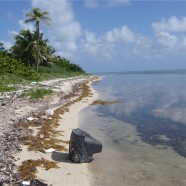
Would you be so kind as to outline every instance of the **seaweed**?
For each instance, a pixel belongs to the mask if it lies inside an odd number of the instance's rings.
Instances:
[[[106,101],[100,100],[97,100],[93,101],[94,102],[90,105],[106,105],[111,104],[122,103],[119,101]]]
[[[57,162],[47,160],[43,158],[36,160],[31,160],[31,159],[24,161],[23,160],[21,167],[20,165],[18,169],[20,177],[20,178],[24,180],[28,180],[36,178],[36,175],[35,175],[37,172],[37,167],[41,167],[45,169],[46,170],[48,170],[52,168],[60,168],[57,166]]]
[[[30,131],[29,135],[19,136],[19,139],[21,143],[28,146],[28,150],[31,151],[39,151],[44,152],[45,149],[53,148],[59,151],[68,151],[68,149],[63,145],[61,144],[69,144],[69,141],[59,140],[57,137],[61,136],[64,131],[57,131],[56,129],[59,125],[59,120],[64,113],[69,111],[69,107],[73,104],[80,101],[85,97],[91,96],[91,94],[89,86],[85,83],[83,83],[78,86],[79,91],[77,92],[77,88],[72,92],[68,98],[70,100],[65,105],[55,110],[54,114],[52,115],[50,119],[42,119],[44,115],[44,113],[35,114],[34,117],[38,118],[31,121],[23,122],[24,121],[17,123],[17,127],[24,128],[24,130]],[[37,168],[35,167],[44,167],[46,171],[47,170],[51,168],[57,168],[57,162],[52,162],[43,158],[36,160],[27,160],[23,162],[22,161],[22,165],[19,168],[19,173],[21,178],[24,179],[28,180],[36,178]],[[33,130],[28,128],[31,127],[37,127],[37,134],[33,136]]]

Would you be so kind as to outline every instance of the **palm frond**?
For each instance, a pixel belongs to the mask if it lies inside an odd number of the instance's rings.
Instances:
[[[31,23],[36,21],[36,18],[32,18],[25,20],[24,23]]]

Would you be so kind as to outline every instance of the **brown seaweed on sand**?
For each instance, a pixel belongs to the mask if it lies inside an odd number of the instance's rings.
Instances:
[[[108,101],[100,100],[96,100],[90,105],[106,105],[111,104],[122,103],[119,101]]]
[[[37,167],[41,167],[45,169],[46,170],[48,170],[52,168],[58,168],[57,163],[57,162],[47,160],[43,158],[36,160],[27,160],[21,163],[23,164],[19,167],[18,172],[19,170],[20,177],[21,179],[26,180],[35,179],[36,177],[36,175],[35,175],[37,172]]]

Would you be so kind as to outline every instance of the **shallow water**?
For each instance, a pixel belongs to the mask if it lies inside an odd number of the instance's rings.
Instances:
[[[154,75],[146,74],[133,74],[129,75],[119,74],[106,75],[104,79],[93,86],[99,94],[99,99],[109,101],[119,101],[121,103],[105,105],[97,105],[89,106],[81,112],[80,119],[80,126],[103,143],[103,152],[94,155],[94,161],[88,165],[95,176],[93,181],[95,185],[129,185],[133,186],[144,185],[152,186],[163,185],[186,185],[186,95],[186,85],[184,82],[186,75],[172,74],[158,74]]]

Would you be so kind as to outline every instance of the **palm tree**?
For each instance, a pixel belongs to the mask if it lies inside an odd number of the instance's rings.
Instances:
[[[13,47],[11,49],[12,55],[16,58],[21,59],[21,61],[27,65],[32,66],[34,66],[34,63],[37,56],[37,43],[36,34],[27,30],[21,30],[19,34],[15,36],[15,43]],[[39,51],[39,56],[38,54],[39,61],[38,66],[39,64],[43,65],[47,65],[47,62],[52,60],[52,52],[54,52],[55,51],[52,46],[48,45],[48,41],[47,39],[43,40],[43,34],[40,34],[39,41],[40,50]]]
[[[33,66],[37,55],[37,44],[35,34],[30,32],[29,30],[21,30],[19,34],[15,36],[15,43],[13,47],[11,49],[12,55],[16,58],[21,59],[21,61],[27,65]]]
[[[37,44],[37,54],[35,63],[36,67],[36,71],[38,72],[39,57],[40,51],[39,41],[40,37],[40,21],[42,21],[46,23],[47,24],[49,24],[51,20],[47,15],[50,13],[46,12],[41,12],[39,8],[34,8],[30,11],[32,12],[30,12],[25,15],[29,18],[26,20],[25,19],[25,23],[28,23],[35,22],[36,30],[35,34],[36,32]]]

